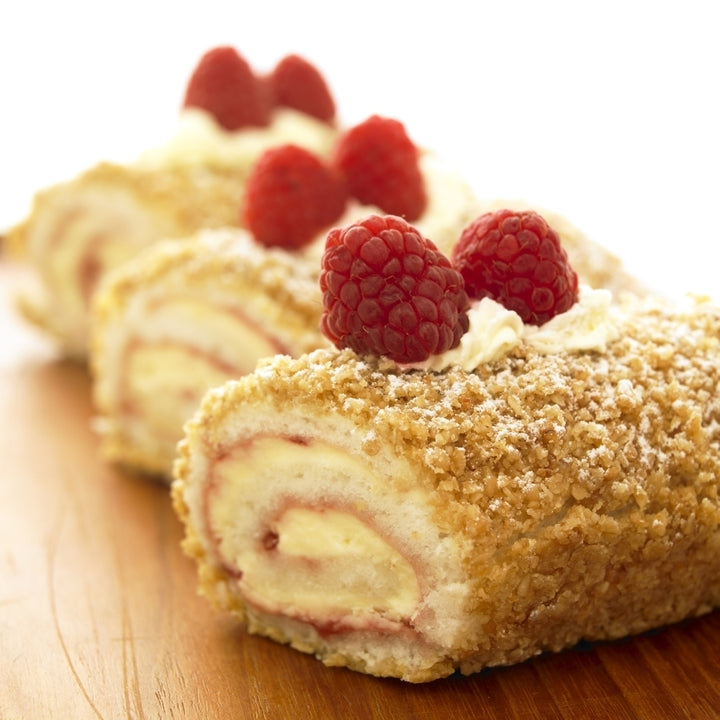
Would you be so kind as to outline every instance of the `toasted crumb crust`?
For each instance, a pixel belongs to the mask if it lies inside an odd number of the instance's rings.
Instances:
[[[254,293],[268,298],[280,309],[277,322],[291,329],[286,333],[295,353],[307,352],[325,344],[319,331],[319,322],[322,308],[319,291],[316,287],[317,269],[313,260],[295,252],[259,247],[244,229],[224,228],[202,230],[188,238],[159,242],[108,275],[98,292],[93,304],[94,345],[102,344],[105,325],[118,319],[132,301],[145,295],[161,296],[166,292],[177,292],[180,288],[212,304],[214,296],[222,296],[242,308],[247,305],[249,296]]]
[[[189,441],[209,459],[223,453],[229,444],[243,441],[232,430],[244,414],[272,418],[291,405],[302,415],[328,427],[340,416],[358,429],[346,442],[350,451],[406,457],[417,470],[414,481],[430,491],[435,523],[471,550],[462,562],[473,600],[467,607],[467,635],[459,645],[440,649],[436,668],[416,668],[410,655],[398,658],[380,637],[368,638],[365,654],[339,641],[296,641],[280,619],[253,619],[250,629],[292,643],[334,664],[346,664],[369,673],[394,675],[420,682],[457,668],[469,674],[489,665],[515,663],[544,650],[560,650],[579,641],[616,638],[710,611],[720,604],[720,310],[706,302],[685,310],[662,307],[658,303],[634,304],[620,318],[620,335],[604,352],[540,355],[527,347],[469,374],[455,367],[440,373],[401,370],[392,363],[355,356],[352,352],[317,351],[295,360],[280,356],[262,363],[255,373],[208,394],[198,415],[188,423],[176,465],[173,498],[178,515],[189,524],[188,487],[196,481]],[[201,590],[214,601],[248,619],[242,598],[232,593],[232,582],[210,561],[201,530],[188,524],[185,550],[199,561]],[[388,484],[408,481],[389,477]]]

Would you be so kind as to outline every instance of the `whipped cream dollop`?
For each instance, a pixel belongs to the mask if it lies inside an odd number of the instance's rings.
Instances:
[[[517,313],[488,298],[475,302],[468,313],[470,325],[457,347],[444,353],[430,357],[427,361],[411,366],[437,371],[456,365],[470,373],[484,363],[501,358],[523,341],[531,345],[544,355],[565,351],[604,350],[608,342],[618,336],[618,330],[611,311],[612,293],[608,290],[591,288],[581,284],[578,300],[569,310],[556,316],[541,326],[526,325]]]
[[[336,128],[307,114],[288,108],[279,108],[274,111],[269,125],[262,127],[245,127],[235,131],[229,131],[219,125],[209,113],[197,108],[184,108],[180,113],[175,134],[166,142],[145,152],[138,161],[140,165],[166,167],[196,165],[211,165],[244,169],[249,170],[253,162],[268,148],[287,143],[292,143],[325,156],[330,152],[338,132]]]

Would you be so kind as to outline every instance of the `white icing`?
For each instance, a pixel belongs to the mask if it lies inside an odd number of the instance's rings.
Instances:
[[[608,341],[617,336],[617,329],[611,311],[611,293],[607,290],[581,286],[578,301],[567,311],[556,316],[540,327],[525,325],[519,315],[487,297],[474,303],[468,314],[470,325],[457,347],[444,353],[430,357],[427,361],[411,366],[437,371],[456,365],[470,372],[486,362],[501,358],[523,341],[531,345],[545,355],[564,351],[605,350]]]

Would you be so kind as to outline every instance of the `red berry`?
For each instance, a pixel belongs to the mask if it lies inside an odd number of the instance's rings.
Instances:
[[[222,127],[231,131],[248,126],[264,126],[269,123],[271,107],[271,94],[265,82],[256,77],[250,65],[238,53],[234,48],[227,46],[220,46],[210,50],[203,55],[190,78],[185,94],[184,107],[197,107],[205,110],[212,115]]]
[[[343,173],[350,194],[363,203],[377,206],[386,213],[404,217],[408,222],[412,222],[421,216],[427,204],[427,200],[423,177],[419,165],[419,152],[414,143],[410,140],[402,123],[394,119],[372,116],[365,121],[349,129],[340,137],[334,154],[333,163]]]
[[[361,221],[329,232],[322,261],[320,280],[324,309],[321,321],[322,332],[339,348],[348,347],[360,354],[383,355],[401,363],[419,362],[457,346],[468,327],[468,300],[461,275],[451,266],[449,259],[413,227],[400,217],[372,215]]]
[[[269,77],[269,82],[274,95],[275,104],[295,109],[329,123],[334,122],[336,110],[334,100],[323,76],[314,65],[298,55],[288,55],[279,62]]]
[[[286,248],[299,248],[341,217],[345,207],[347,193],[340,177],[317,156],[306,149],[293,145],[282,145],[267,150],[255,164],[246,182],[243,212],[245,223],[257,241],[267,246],[278,246]]]
[[[463,275],[467,292],[471,299],[490,298],[518,313],[526,324],[541,325],[556,315],[566,311],[578,300],[578,278],[569,261],[558,235],[539,214],[531,210],[519,212],[504,209],[481,215],[464,230],[452,254],[453,264]]]

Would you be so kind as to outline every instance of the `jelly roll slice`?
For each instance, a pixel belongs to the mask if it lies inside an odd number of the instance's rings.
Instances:
[[[205,230],[190,238],[157,244],[109,275],[96,297],[90,358],[96,430],[100,436],[102,454],[107,460],[169,480],[183,423],[193,414],[204,393],[211,387],[254,370],[258,358],[279,353],[297,355],[327,344],[318,327],[321,310],[315,262],[281,249],[263,248],[243,228]]]
[[[312,107],[289,106],[275,93],[267,94],[274,85],[273,77],[262,79],[233,48],[224,47],[212,49],[202,57],[189,80],[177,127],[172,137],[128,163],[100,162],[77,176],[38,191],[26,217],[8,232],[8,244],[14,254],[32,266],[35,278],[18,302],[27,319],[55,337],[63,354],[84,359],[87,354],[92,299],[99,282],[111,270],[122,265],[152,243],[171,238],[183,238],[203,228],[236,227],[241,224],[238,209],[247,176],[258,157],[268,148],[290,141],[324,156],[329,153],[338,131],[334,115],[314,116]],[[234,97],[229,107],[225,95]],[[300,95],[306,86],[298,82]]]
[[[429,333],[400,339],[390,331],[393,310],[378,320],[382,333],[355,334],[352,309],[339,308],[332,290],[326,291],[323,327],[332,340],[349,347],[317,350],[296,359],[279,356],[262,361],[253,373],[210,391],[184,430],[172,488],[175,509],[186,527],[185,551],[197,561],[200,591],[217,607],[235,614],[250,630],[315,655],[326,664],[417,682],[518,662],[544,651],[559,651],[581,641],[617,638],[711,611],[720,603],[720,394],[720,310],[707,301],[679,307],[629,298],[621,307],[573,282],[558,282],[564,262],[559,254],[546,277],[555,288],[553,317],[543,319],[545,293],[503,299],[513,310],[486,296],[478,302],[471,295],[465,323],[462,296],[455,284],[442,297],[453,296],[457,312],[442,309],[450,327],[458,323],[462,336],[428,344]],[[383,271],[370,269],[362,278],[345,277],[368,288]],[[374,221],[369,236],[395,243],[380,225]],[[407,234],[404,253],[425,254]],[[489,233],[486,221],[473,228],[475,237]],[[323,272],[341,272],[342,263],[331,261]],[[532,264],[525,251],[514,272]],[[412,293],[428,279],[422,270]],[[355,232],[343,247],[358,247]]]

